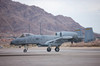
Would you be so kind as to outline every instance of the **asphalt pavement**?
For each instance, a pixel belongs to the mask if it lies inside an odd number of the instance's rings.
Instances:
[[[23,53],[23,48],[1,48],[0,51],[0,66],[100,66],[100,50],[99,46],[98,48],[87,48],[89,47],[84,48],[80,47],[80,48],[61,47],[60,50],[61,48],[60,52],[55,52],[53,47],[51,52],[47,52],[46,49],[47,48],[43,48],[33,47],[34,48],[29,48],[27,53]]]

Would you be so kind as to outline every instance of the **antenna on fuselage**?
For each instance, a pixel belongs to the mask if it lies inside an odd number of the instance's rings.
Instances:
[[[40,24],[40,35],[42,35],[41,30],[41,21]]]
[[[29,24],[29,34],[30,32],[30,22]]]

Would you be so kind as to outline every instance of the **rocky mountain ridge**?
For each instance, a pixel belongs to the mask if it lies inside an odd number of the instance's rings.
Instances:
[[[9,0],[0,0],[0,33],[25,33],[30,32],[34,34],[39,34],[40,32],[40,25],[41,23],[42,34],[53,34],[58,31],[65,31],[63,30],[70,31],[74,31],[74,30],[79,28],[83,29],[83,27],[76,22],[70,17],[65,16],[61,15],[59,15],[55,16],[49,13],[48,13],[44,10],[36,6],[29,6],[24,4],[18,3],[20,2],[16,2]]]

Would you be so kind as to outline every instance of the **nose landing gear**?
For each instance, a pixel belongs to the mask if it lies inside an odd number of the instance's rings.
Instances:
[[[50,52],[51,50],[51,48],[49,46],[47,49],[47,52]]]
[[[23,52],[26,53],[27,51],[27,49],[24,49]]]
[[[28,45],[24,45],[25,50],[24,48],[23,52],[26,53],[28,49]]]

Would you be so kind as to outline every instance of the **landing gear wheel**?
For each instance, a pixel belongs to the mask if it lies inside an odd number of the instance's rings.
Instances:
[[[49,48],[48,46],[47,51],[50,52],[51,50],[50,46]]]
[[[55,50],[57,52],[59,52],[60,48],[59,50],[59,47],[56,47]]]
[[[21,46],[18,47],[21,48]]]
[[[27,52],[26,48],[25,50],[24,48],[23,52]]]

